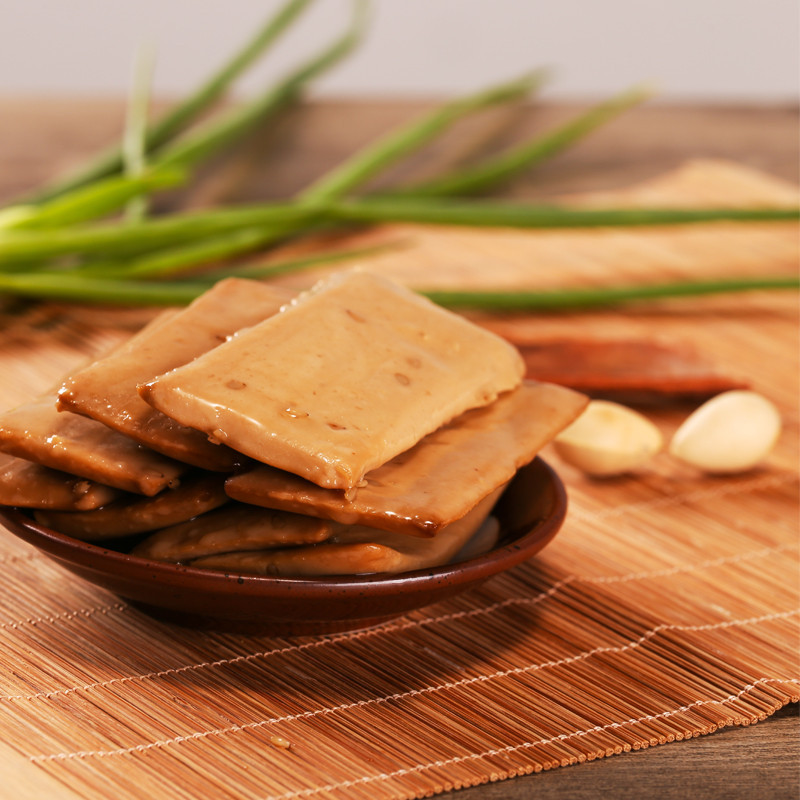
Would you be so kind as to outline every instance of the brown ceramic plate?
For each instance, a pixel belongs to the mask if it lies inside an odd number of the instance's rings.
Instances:
[[[0,508],[0,521],[9,531],[33,545],[76,575],[126,598],[150,614],[185,625],[281,635],[324,633],[368,627],[462,592],[527,559],[542,549],[557,533],[565,517],[567,502],[564,486],[554,471],[539,457],[518,472],[491,513],[500,521],[500,540],[492,551],[459,563],[389,576],[374,575],[321,578],[285,578],[218,572],[143,559],[75,539],[38,525],[26,514],[14,509]]]

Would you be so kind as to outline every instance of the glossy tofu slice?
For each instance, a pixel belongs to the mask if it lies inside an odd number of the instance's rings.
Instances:
[[[233,503],[220,509],[209,512],[194,519],[159,531],[151,536],[133,550],[133,555],[164,561],[183,562],[213,554],[237,551],[314,544],[326,540],[332,534],[332,524],[326,521],[289,513]]]
[[[187,468],[185,464],[175,461],[144,447],[98,422],[74,414],[58,412],[53,397],[45,397],[20,406],[0,415],[0,451],[40,464],[126,491],[151,496],[177,483],[180,476]]]
[[[426,539],[372,529],[362,526],[340,527],[328,541],[313,547],[299,547],[257,552],[234,552],[199,558],[191,563],[196,567],[285,576],[319,577],[332,575],[405,572],[446,564],[456,556],[479,530],[502,491],[503,487],[499,487],[463,518],[443,528],[434,538]]]
[[[98,508],[112,501],[119,496],[119,492],[112,488],[72,475],[35,464],[26,460],[7,456],[0,456],[0,505],[28,508],[79,511]]]
[[[229,500],[223,489],[224,476],[214,473],[200,473],[182,481],[178,488],[166,490],[154,497],[145,498],[127,495],[98,509],[87,511],[41,511],[34,515],[39,523],[65,534],[87,541],[97,541],[155,530],[185,522],[194,517],[225,505]]]
[[[242,457],[225,447],[210,442],[204,434],[183,426],[152,408],[141,399],[136,388],[138,384],[188,362],[220,344],[240,328],[259,322],[275,313],[292,298],[290,293],[255,281],[232,278],[220,282],[186,308],[156,319],[120,348],[66,379],[59,392],[59,407],[97,420],[158,452],[184,462],[207,469],[229,472]]]
[[[414,447],[367,474],[364,485],[348,493],[322,488],[290,473],[266,466],[258,466],[247,472],[233,476],[226,481],[226,492],[236,500],[335,520],[343,523],[358,524],[419,536],[430,536],[465,514],[496,487],[510,480],[519,468],[530,461],[558,433],[576,419],[587,404],[586,396],[560,386],[527,381],[517,389],[505,394],[488,406],[468,411],[424,438]]]
[[[404,288],[369,273],[354,271],[335,275],[273,317],[234,336],[218,348],[140,388],[143,397],[158,410],[257,460],[301,476],[325,488],[353,489],[365,474],[414,445],[424,436],[469,408],[486,405],[521,383],[524,366],[518,352],[505,341]]]

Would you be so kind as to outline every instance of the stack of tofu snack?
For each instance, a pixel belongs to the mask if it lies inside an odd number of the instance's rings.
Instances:
[[[364,270],[335,273],[299,296],[257,281],[233,278],[220,282],[185,309],[165,311],[116,350],[66,378],[60,388],[0,416],[0,504],[30,509],[39,523],[76,539],[134,541],[133,555],[218,570],[285,576],[311,576],[401,572],[443,564],[474,550],[478,531],[486,549],[492,545],[491,508],[517,470],[581,413],[587,401],[583,395],[556,385],[524,381],[524,365],[516,349],[496,335],[402,287]]]

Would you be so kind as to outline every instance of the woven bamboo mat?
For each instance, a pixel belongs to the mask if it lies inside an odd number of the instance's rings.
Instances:
[[[0,763],[8,796],[106,798],[409,798],[653,746],[760,720],[800,695],[798,644],[797,400],[798,396],[797,297],[756,293],[731,298],[667,303],[611,312],[498,321],[520,333],[594,333],[691,341],[700,352],[771,398],[783,412],[786,430],[764,467],[731,479],[702,476],[662,456],[637,477],[592,482],[545,453],[567,483],[571,506],[563,532],[537,558],[464,595],[366,631],[290,640],[188,630],[155,621],[118,598],[76,579],[8,534],[0,537],[0,732]],[[464,281],[462,258],[499,278],[515,274],[532,255],[550,247],[560,273],[541,277],[542,283],[624,282],[635,274],[661,281],[688,270],[698,277],[726,269],[755,272],[797,269],[797,226],[714,226],[696,230],[560,235],[555,248],[546,234],[423,230],[414,246],[379,258],[380,267],[409,275],[423,263],[443,276],[453,262]],[[46,387],[80,360],[113,344],[143,321],[144,313],[83,312],[48,306],[4,318],[0,404],[5,408]],[[706,165],[704,199],[714,202],[714,175],[726,200],[784,202],[787,188],[733,167]],[[647,411],[668,435],[691,409],[666,407]],[[691,200],[683,172],[661,185]],[[593,241],[603,256],[595,263]]]

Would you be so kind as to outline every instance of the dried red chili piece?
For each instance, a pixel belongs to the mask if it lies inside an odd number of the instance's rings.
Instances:
[[[650,340],[640,340],[589,338],[561,338],[536,341],[513,342],[522,354],[526,365],[528,378],[560,384],[583,392],[594,397],[612,398],[620,401],[643,403],[686,400],[696,401],[732,389],[748,388],[745,380],[722,373],[718,368],[686,345]]]

